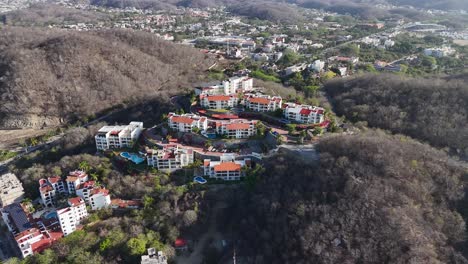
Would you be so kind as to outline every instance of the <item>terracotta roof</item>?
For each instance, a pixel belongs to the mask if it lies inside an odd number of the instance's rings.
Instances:
[[[61,177],[57,176],[51,176],[53,177],[49,177],[48,180],[49,182],[53,184],[59,182],[61,179]]]
[[[219,95],[216,95],[212,96],[207,96],[208,101],[226,101],[230,100],[231,97],[229,96]]]
[[[266,105],[270,103],[270,100],[266,98],[260,97],[255,97],[253,98],[248,98],[249,102],[254,103],[262,104],[266,104]]]
[[[204,161],[204,165],[205,167],[210,165],[210,161]]]
[[[101,188],[95,188],[97,189],[93,189],[91,193],[94,195],[95,194],[96,194],[100,193],[104,195],[108,195],[109,194],[109,190]]]
[[[171,121],[176,123],[180,123],[189,124],[189,125],[193,123],[194,120],[188,117],[180,116],[173,116],[172,118],[171,116]]]
[[[68,200],[71,205],[73,206],[77,206],[83,203],[84,203],[82,199],[79,197],[73,197],[75,198],[71,198]]]
[[[299,113],[302,115],[309,115],[312,111],[313,110],[303,108]]]
[[[69,182],[74,182],[79,179],[78,178],[77,176],[67,176],[66,181]]]
[[[230,124],[226,125],[226,129],[229,130],[245,130],[250,128],[250,124],[246,123],[233,123],[235,124]]]
[[[214,166],[214,170],[215,172],[226,171],[240,171],[241,169],[241,165],[234,162],[225,162]]]

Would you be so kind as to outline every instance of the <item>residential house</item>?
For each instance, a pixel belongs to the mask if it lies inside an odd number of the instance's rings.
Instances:
[[[235,120],[225,121],[216,122],[216,131],[218,134],[227,136],[229,138],[233,138],[238,139],[247,138],[255,135],[257,131],[255,126],[258,121],[252,120],[246,120],[239,119]]]
[[[96,147],[99,150],[104,150],[122,148],[131,148],[138,139],[143,130],[143,122],[130,122],[130,124],[126,126],[105,126],[100,129],[95,137]]]
[[[251,160],[247,158],[243,160],[235,160],[235,157],[232,155],[224,155],[220,157],[220,161],[213,161],[209,159],[205,159],[203,165],[204,175],[211,178],[226,180],[240,180],[241,177],[245,176],[242,170],[243,167],[250,166]]]
[[[320,107],[305,105],[301,105],[293,103],[286,103],[284,106],[284,117],[290,120],[300,123],[315,124],[324,122],[324,109]]]
[[[88,213],[86,207],[86,205],[83,199],[79,197],[75,197],[68,200],[68,207],[58,210],[57,209],[57,214],[60,226],[65,237],[66,236],[74,232],[79,226],[82,221],[83,220],[88,217]]]
[[[269,112],[274,111],[280,108],[281,108],[282,102],[282,98],[279,96],[273,96],[258,94],[246,94],[244,95],[244,99],[243,101],[245,106],[249,109],[253,111],[262,112]]]
[[[13,203],[17,203],[22,201],[24,197],[24,191],[23,187],[21,183],[14,173],[7,173],[0,176],[0,207],[3,207]]]
[[[179,146],[174,144],[172,145],[166,145],[163,149],[155,150],[150,150],[148,153],[148,165],[164,171],[173,171],[189,165],[194,162],[194,153],[192,149],[179,147]]]
[[[184,114],[180,115],[173,113],[169,113],[168,116],[168,124],[170,128],[176,131],[183,132],[192,132],[196,128],[202,131],[206,131],[208,124],[207,118],[192,114]]]

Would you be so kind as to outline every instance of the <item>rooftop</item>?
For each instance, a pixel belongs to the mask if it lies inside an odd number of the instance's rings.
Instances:
[[[240,171],[241,169],[241,165],[234,162],[224,162],[222,163],[214,166],[214,170],[215,172],[228,171]]]

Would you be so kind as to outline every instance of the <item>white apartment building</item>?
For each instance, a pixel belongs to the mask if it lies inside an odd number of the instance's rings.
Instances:
[[[220,161],[213,161],[209,159],[205,159],[203,166],[204,171],[204,175],[211,178],[226,180],[240,180],[244,175],[242,168],[246,166],[250,166],[251,160],[247,158],[243,160],[235,160],[235,157],[232,155],[224,155],[220,157]]]
[[[238,120],[233,120],[222,122],[216,122],[216,132],[221,135],[225,135],[229,138],[233,138],[238,139],[247,138],[256,135],[257,130],[255,126],[258,121],[252,120],[248,120],[236,119]]]
[[[301,105],[293,103],[287,103],[284,112],[284,117],[290,120],[300,123],[311,124],[322,123],[324,120],[324,109],[320,107],[305,105]]]
[[[76,195],[81,198],[83,199],[86,204],[90,204],[90,198],[92,191],[96,186],[95,185],[95,181],[87,181],[83,183],[76,187]]]
[[[74,232],[77,228],[83,219],[87,218],[88,214],[85,203],[80,197],[76,197],[68,200],[69,207],[64,208],[57,211],[58,218],[64,237]]]
[[[99,210],[101,209],[110,207],[111,203],[111,199],[110,197],[109,190],[102,188],[96,188],[92,190],[89,200],[89,204],[90,204],[92,210]]]
[[[253,79],[247,76],[241,77],[233,77],[220,83],[212,85],[207,85],[206,87],[196,88],[194,93],[197,95],[230,95],[232,94],[248,92],[253,90]]]
[[[79,185],[88,181],[88,176],[86,172],[77,170],[75,171],[70,172],[66,179],[66,183],[68,191],[69,194],[72,195],[76,194],[76,190]]]
[[[148,160],[148,165],[158,169],[159,170],[168,171],[172,172],[173,171],[189,165],[194,162],[194,153],[192,149],[186,148],[182,148],[177,145],[166,145],[163,149],[159,150],[149,150],[148,155],[147,162]]]
[[[192,114],[188,114],[178,115],[174,113],[169,113],[168,118],[168,124],[171,129],[181,132],[192,132],[194,128],[198,128],[199,130],[204,131],[206,130],[208,126],[208,122],[207,118]]]
[[[253,111],[262,112],[267,112],[274,111],[282,107],[282,98],[278,96],[271,96],[259,94],[245,94],[244,98],[244,105],[249,109]]]
[[[130,122],[130,124],[126,126],[105,126],[100,129],[95,137],[96,147],[99,150],[104,150],[120,148],[131,147],[138,139],[143,130],[143,122]]]
[[[235,107],[237,105],[238,99],[236,95],[200,95],[200,105],[205,108],[210,109],[223,109]]]
[[[17,203],[22,201],[24,197],[24,191],[23,187],[21,183],[18,179],[15,174],[11,173],[7,173],[0,176],[0,207],[3,207],[13,203]]]
[[[42,202],[46,207],[51,207],[55,205],[55,201],[58,194],[65,194],[66,192],[65,186],[63,181],[62,181],[61,177],[57,176],[51,176],[53,177],[49,177],[46,179],[40,179],[39,182],[39,190]]]

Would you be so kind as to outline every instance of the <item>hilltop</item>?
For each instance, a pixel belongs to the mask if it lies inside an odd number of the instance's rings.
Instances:
[[[455,248],[457,243],[463,241],[466,234],[465,223],[456,206],[463,197],[462,178],[464,170],[453,164],[445,154],[403,136],[390,136],[378,131],[360,135],[328,137],[319,142],[320,164],[301,161],[288,154],[281,154],[266,163],[266,173],[257,183],[254,191],[244,199],[237,199],[237,211],[232,213],[232,224],[241,239],[238,245],[254,263],[468,263],[466,259]]]
[[[119,30],[88,32],[76,32],[60,30],[46,30],[8,27],[0,32],[0,97],[0,128],[37,127],[59,125],[75,118],[86,117],[121,104],[139,101],[143,103],[147,100],[164,97],[180,93],[196,81],[213,62],[209,57],[192,48],[163,41],[148,33]]]

